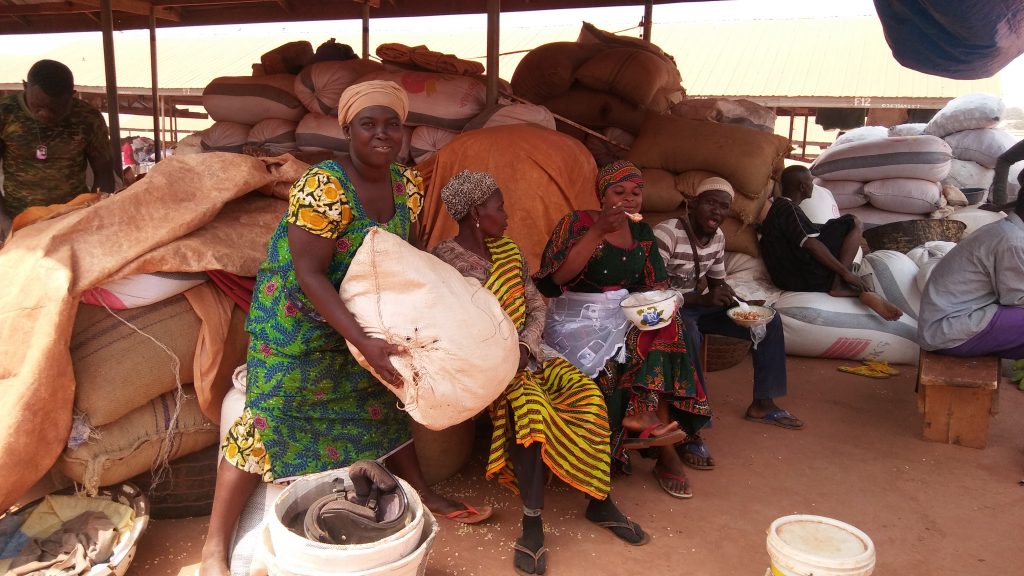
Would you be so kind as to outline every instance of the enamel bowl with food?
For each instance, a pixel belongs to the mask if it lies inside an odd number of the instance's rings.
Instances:
[[[654,330],[665,326],[670,323],[675,312],[677,301],[677,292],[668,290],[658,290],[631,294],[622,300],[620,305],[627,318],[640,330]]]
[[[747,311],[739,306],[735,306],[727,310],[727,314],[737,325],[748,328],[766,325],[775,317],[776,311],[769,306],[749,305]]]

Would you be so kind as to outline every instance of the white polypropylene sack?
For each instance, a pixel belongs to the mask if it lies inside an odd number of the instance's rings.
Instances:
[[[936,182],[909,178],[891,178],[893,179],[877,180],[865,184],[864,192],[872,206],[884,210],[906,214],[928,214],[941,207],[941,185]]]
[[[233,122],[216,122],[201,133],[201,147],[204,152],[228,152],[241,153],[243,147],[247,142],[251,126]]]
[[[811,196],[801,202],[800,207],[808,218],[814,223],[818,224],[822,224],[831,219],[838,218],[840,215],[837,203],[831,191],[827,188],[821,186],[815,185]]]
[[[460,133],[442,128],[431,126],[418,126],[413,130],[409,145],[410,153],[415,162],[419,163],[429,158],[444,146],[453,140]]]
[[[554,116],[546,107],[527,103],[514,103],[512,104],[494,106],[485,110],[466,124],[463,131],[490,127],[514,124],[535,124],[552,130],[556,128]]]
[[[816,187],[822,187],[830,191],[838,210],[853,208],[864,205],[868,203],[868,199],[864,192],[864,182],[843,180],[824,180],[815,178],[814,183]]]
[[[787,354],[800,356],[857,360],[872,359],[898,364],[916,365],[918,359],[917,322],[906,314],[896,321],[886,321],[855,298],[836,298],[824,293],[785,292],[773,305],[782,317]]]
[[[349,141],[345,138],[336,116],[330,116],[314,113],[307,113],[298,124],[295,131],[295,138],[297,146],[302,152],[329,151],[347,152]]]
[[[975,129],[992,128],[998,125],[1004,112],[1005,106],[1001,98],[992,94],[980,93],[969,93],[956,97],[945,105],[928,123],[924,131],[925,134],[943,137],[956,132]]]
[[[296,151],[295,133],[297,125],[294,121],[275,119],[270,118],[262,121],[253,126],[247,137],[247,144],[259,147],[274,155],[279,155]]]
[[[963,233],[961,240],[966,238],[977,229],[983,226],[1002,219],[1006,217],[1006,213],[982,210],[974,206],[970,206],[956,210],[952,215],[948,218],[964,222],[967,226]]]
[[[867,253],[861,262],[858,274],[863,278],[869,279],[873,290],[900,309],[905,314],[916,319],[920,305],[921,293],[916,283],[919,267],[911,258],[901,252],[890,250],[881,250]]]
[[[433,430],[440,430],[474,417],[502,393],[517,371],[520,355],[516,329],[493,294],[474,279],[464,277],[454,268],[428,253],[417,249],[398,237],[379,228],[372,228],[357,252],[340,289],[341,297],[366,334],[407,347],[409,353],[392,356],[391,361],[403,377],[404,385],[401,389],[383,382],[397,396],[413,419]],[[362,366],[371,368],[357,349],[349,343],[349,349]]]
[[[132,275],[106,282],[83,292],[81,296],[81,303],[103,306],[116,310],[136,308],[153,304],[182,293],[210,279],[205,272],[193,273],[180,272],[182,273],[153,273]]]
[[[319,62],[306,66],[294,79],[294,93],[309,112],[337,117],[340,96],[344,90],[355,83],[362,76],[382,69],[382,65],[375,61],[358,58],[340,61],[336,60]]]
[[[827,148],[815,161],[810,170],[813,176],[829,180],[853,180],[865,182],[891,178],[915,178],[937,182],[945,178],[949,171],[952,154],[950,146],[943,139],[933,136],[911,136],[859,141]]]
[[[987,168],[995,168],[999,156],[1016,143],[1017,139],[1008,133],[1000,129],[994,128],[990,129],[981,129],[967,130],[950,134],[943,138],[950,146],[955,159],[973,161]]]
[[[908,124],[904,124],[893,126],[888,129],[889,136],[899,137],[900,136],[915,136],[922,135],[927,124],[925,123],[910,123]]]
[[[972,161],[956,159],[952,161],[950,171],[948,175],[942,182],[944,184],[950,184],[962,190],[968,188],[989,188],[993,180],[995,171]]]
[[[919,267],[923,265],[932,258],[943,256],[949,252],[957,243],[937,240],[935,241],[930,241],[907,252],[906,256],[909,258]]]
[[[274,118],[294,121],[298,122],[307,111],[294,92],[294,76],[290,74],[276,74],[263,76],[225,77],[216,78],[207,85],[203,92],[202,103],[212,119],[219,122],[227,121],[253,125],[267,118]]]
[[[438,73],[393,69],[372,73],[359,78],[359,82],[370,80],[387,80],[392,81],[403,87],[407,93],[409,101],[409,113],[405,124],[434,126],[453,130],[462,130],[469,121],[482,112],[486,105],[486,90],[484,84],[477,78],[466,76],[452,76]]]
[[[882,126],[862,126],[848,131],[837,137],[832,145],[840,145],[852,142],[883,139],[889,137],[889,129]]]
[[[840,209],[841,214],[851,214],[858,217],[861,221],[866,229],[876,226],[895,222],[918,219],[928,219],[923,216],[917,216],[893,212],[874,207],[870,205],[866,205],[848,209]]]

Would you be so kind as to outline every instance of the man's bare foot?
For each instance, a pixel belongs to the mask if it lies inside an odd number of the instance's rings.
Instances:
[[[894,321],[899,319],[903,314],[900,309],[877,294],[878,293],[864,291],[859,296],[859,300],[874,311],[885,320]]]
[[[223,555],[209,552],[204,548],[202,555],[201,563],[196,576],[230,576],[230,571],[226,559]]]

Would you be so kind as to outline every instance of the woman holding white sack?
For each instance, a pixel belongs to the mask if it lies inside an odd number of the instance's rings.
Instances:
[[[246,408],[223,440],[224,461],[219,464],[214,503],[199,572],[200,576],[228,575],[227,550],[239,514],[259,482],[283,481],[297,476],[344,467],[356,461],[388,458],[394,470],[421,493],[424,504],[434,512],[469,516],[478,521],[490,515],[490,509],[476,510],[438,496],[425,485],[413,448],[406,414],[397,408],[393,394],[351,356],[345,341],[356,346],[376,373],[396,387],[403,383],[389,357],[403,352],[402,348],[366,334],[338,296],[338,287],[368,231],[377,226],[406,239],[423,200],[419,173],[395,163],[402,141],[402,125],[408,111],[408,97],[403,89],[392,82],[376,81],[351,85],[341,96],[338,119],[350,144],[350,154],[310,167],[291,188],[288,209],[269,242],[268,256],[258,273],[247,328],[251,338],[247,358]]]

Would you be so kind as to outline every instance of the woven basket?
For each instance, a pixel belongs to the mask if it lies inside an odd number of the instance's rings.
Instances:
[[[709,334],[704,336],[707,346],[706,371],[710,372],[727,369],[738,364],[747,356],[752,344],[749,339],[741,339],[714,334]]]
[[[928,219],[926,220],[909,220],[890,223],[873,227],[864,231],[863,236],[872,251],[883,250],[893,250],[905,253],[929,241],[939,240],[959,243],[966,228],[966,224],[960,220],[940,219]]]

